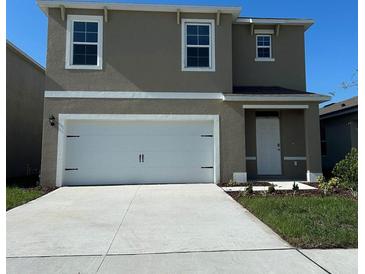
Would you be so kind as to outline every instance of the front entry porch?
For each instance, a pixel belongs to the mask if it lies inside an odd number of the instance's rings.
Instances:
[[[245,156],[247,180],[256,180],[275,181],[286,180],[314,182],[317,181],[317,177],[322,174],[320,159],[319,127],[318,112],[318,104],[288,104],[284,105],[274,104],[257,105],[253,104],[249,104],[243,105],[244,118],[245,124]]]

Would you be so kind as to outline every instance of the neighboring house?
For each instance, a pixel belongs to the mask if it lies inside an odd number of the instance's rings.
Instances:
[[[38,177],[40,169],[41,158],[43,107],[45,83],[45,72],[44,68],[10,42],[7,40],[6,47],[6,146],[6,172],[7,181],[18,179],[30,176],[34,176]]]
[[[213,183],[226,182],[232,178],[238,182],[260,179],[293,179],[314,181],[322,172],[321,161],[318,104],[330,97],[306,92],[304,36],[307,29],[313,24],[313,20],[291,19],[272,19],[239,17],[241,7],[229,7],[153,5],[38,0],[38,4],[48,17],[48,40],[41,183],[51,186],[138,183]]]
[[[351,148],[358,148],[358,97],[356,96],[344,101],[327,105],[320,109],[320,126],[321,134],[322,160],[323,170],[325,174],[330,174],[330,173],[337,162],[343,159],[348,152],[350,152]]]

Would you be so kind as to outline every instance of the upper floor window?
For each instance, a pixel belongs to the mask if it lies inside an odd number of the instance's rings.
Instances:
[[[270,35],[256,35],[256,61],[274,61],[274,59],[272,57],[272,36]]]
[[[66,69],[102,69],[102,16],[93,16],[69,15],[67,18],[67,27],[66,50]]]
[[[215,45],[214,20],[210,19],[182,19],[182,71],[215,71]]]

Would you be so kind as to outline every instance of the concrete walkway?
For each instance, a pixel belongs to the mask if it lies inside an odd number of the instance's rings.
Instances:
[[[98,187],[64,187],[27,204],[7,212],[7,273],[189,273],[326,273],[326,269],[307,256],[292,247],[215,185],[209,184],[191,185],[112,186]]]
[[[274,182],[267,182],[275,186],[276,191],[277,190],[292,190],[293,185],[294,181],[286,181],[278,182],[280,181],[276,181]],[[247,187],[243,186],[234,186],[230,187],[223,187],[221,188],[225,191],[245,191]],[[299,188],[299,190],[313,190],[317,189],[317,188],[310,186],[304,183],[296,182]],[[266,191],[268,190],[268,186],[253,186],[253,191]]]

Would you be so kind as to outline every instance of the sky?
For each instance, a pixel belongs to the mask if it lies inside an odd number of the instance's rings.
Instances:
[[[357,86],[345,89],[341,87],[341,82],[351,82],[358,67],[358,25],[357,0],[305,0],[300,1],[286,0],[215,0],[211,1],[205,0],[153,0],[135,1],[127,0],[121,2],[130,3],[163,4],[202,5],[242,6],[241,16],[265,17],[306,18],[315,19],[315,24],[305,33],[306,47],[306,63],[307,91],[325,94],[334,93],[331,102],[337,102],[357,95]],[[37,5],[35,0],[7,0],[6,15],[7,39],[42,65],[45,66],[47,41],[47,18]],[[119,2],[116,0],[109,0],[103,2]]]

